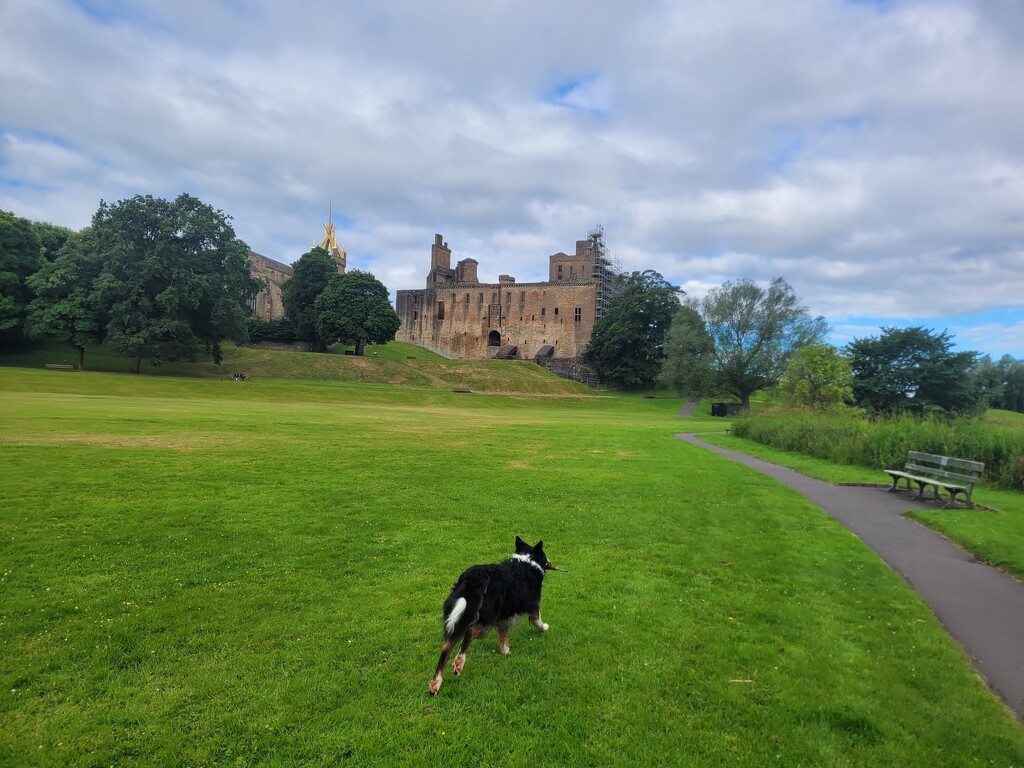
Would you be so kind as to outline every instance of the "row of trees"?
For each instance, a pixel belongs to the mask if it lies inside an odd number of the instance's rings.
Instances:
[[[997,362],[970,351],[954,351],[952,335],[923,328],[882,328],[880,336],[856,339],[841,350],[824,342],[829,329],[823,317],[812,317],[789,284],[779,277],[763,288],[750,280],[729,281],[700,299],[688,297],[653,271],[622,276],[621,291],[598,321],[583,357],[611,382],[629,388],[664,386],[689,397],[733,396],[748,410],[753,393],[776,388],[786,403],[822,408],[853,404],[873,413],[974,413],[991,406],[1024,412],[1024,362],[1006,356]]]
[[[136,373],[145,358],[157,364],[162,356],[194,360],[203,348],[220,364],[223,341],[247,342],[252,322],[250,300],[263,284],[251,276],[247,245],[237,237],[226,214],[185,193],[173,201],[140,195],[112,205],[102,201],[89,226],[78,232],[0,212],[0,341],[9,346],[21,339],[51,337],[70,343],[76,350],[81,369],[87,344],[106,342],[115,353],[133,358]],[[293,278],[284,285],[284,302],[290,318],[287,330],[295,339],[311,341],[319,351],[338,340],[356,344],[359,355],[366,343],[382,343],[393,338],[400,322],[390,304],[386,288],[370,274],[356,270],[340,276],[326,251],[318,248],[299,259]]]
[[[313,351],[324,351],[335,341],[355,345],[355,355],[363,355],[366,344],[383,344],[393,339],[400,326],[400,318],[391,306],[387,288],[370,273],[358,270],[351,270],[338,275],[336,264],[325,249],[316,246],[297,260],[293,266],[293,275],[282,287],[282,300],[288,320],[286,327],[296,340],[309,342]]]
[[[0,287],[3,317],[2,326],[9,342],[21,334],[29,338],[49,336],[68,342],[77,350],[80,368],[83,364],[86,344],[107,342],[115,353],[133,358],[136,373],[146,357],[158,362],[161,354],[193,360],[203,347],[220,363],[222,340],[245,341],[249,299],[260,286],[250,275],[246,244],[236,237],[227,215],[184,193],[172,202],[148,196],[138,196],[112,205],[102,201],[89,226],[80,232],[30,223],[6,212],[0,220],[0,238],[3,242]]]

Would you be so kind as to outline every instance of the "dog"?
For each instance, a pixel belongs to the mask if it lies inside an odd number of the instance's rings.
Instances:
[[[486,636],[496,626],[500,651],[504,656],[510,653],[508,631],[514,620],[526,615],[537,630],[545,633],[550,627],[541,620],[540,608],[541,592],[545,572],[551,570],[563,571],[546,558],[541,540],[531,547],[517,535],[514,555],[499,564],[474,565],[460,575],[443,607],[444,641],[435,673],[429,684],[429,695],[436,695],[442,684],[443,672],[455,644],[461,641],[461,647],[452,664],[453,675],[462,673],[468,648],[472,640]]]

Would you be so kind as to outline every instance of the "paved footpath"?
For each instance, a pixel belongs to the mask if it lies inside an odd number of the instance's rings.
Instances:
[[[907,493],[890,493],[884,488],[836,486],[801,475],[796,471],[706,443],[689,434],[678,434],[680,439],[720,454],[762,472],[802,494],[848,528],[906,580],[929,605],[950,634],[962,645],[991,689],[1024,721],[1024,583],[990,566],[984,564],[937,533],[903,516],[910,508],[935,508],[933,503],[913,501]]]

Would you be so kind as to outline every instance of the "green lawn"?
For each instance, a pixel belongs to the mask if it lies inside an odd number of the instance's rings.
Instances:
[[[908,511],[908,516],[940,532],[984,561],[1003,569],[1019,578],[1024,578],[1024,492],[979,486],[972,494],[976,509],[916,509]],[[891,479],[881,471],[859,466],[836,464],[794,452],[779,450],[754,441],[723,434],[708,434],[703,437],[709,442],[791,468],[810,476],[832,483],[870,483],[890,485]],[[991,418],[1001,423],[1021,424],[1015,417],[1021,415],[999,412]]]
[[[412,344],[393,341],[385,345],[369,345],[363,357],[344,355],[346,348],[339,345],[328,353],[283,352],[225,345],[222,364],[215,364],[209,356],[193,362],[164,360],[159,366],[144,360],[141,373],[148,376],[230,379],[235,372],[244,372],[252,379],[292,379],[350,384],[374,384],[432,390],[470,389],[475,392],[565,395],[596,394],[591,390],[573,381],[560,379],[534,363],[526,361],[449,360]],[[49,342],[21,350],[0,352],[0,365],[44,369],[46,364],[76,364],[76,355],[68,344]],[[87,348],[85,367],[87,371],[125,373],[132,369],[132,360],[112,354],[104,345]]]
[[[987,690],[925,605],[856,538],[804,499],[760,475],[672,437],[677,431],[722,428],[722,419],[676,417],[680,402],[666,399],[460,395],[440,386],[426,387],[260,378],[248,382],[2,368],[0,376],[0,765],[478,766],[605,765],[907,766],[1024,765],[1024,729]],[[426,693],[441,641],[441,603],[463,567],[509,556],[516,535],[543,542],[550,559],[571,571],[546,578],[543,635],[522,624],[511,632],[512,656],[500,657],[494,637],[475,643],[461,678],[450,676],[436,699]]]

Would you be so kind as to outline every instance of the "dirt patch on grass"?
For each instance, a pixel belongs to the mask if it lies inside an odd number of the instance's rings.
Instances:
[[[162,436],[158,435],[61,434],[31,435],[22,435],[7,437],[0,436],[0,445],[15,447],[32,447],[47,446],[56,447],[76,445],[119,449],[130,448],[140,448],[170,450],[185,453],[212,447],[222,447],[234,441],[222,435],[183,436],[179,435]]]

